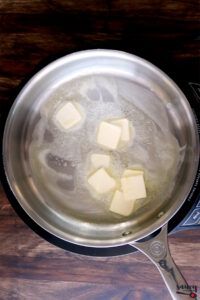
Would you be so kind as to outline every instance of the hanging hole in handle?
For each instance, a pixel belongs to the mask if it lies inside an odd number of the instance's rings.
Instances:
[[[133,233],[131,232],[133,231],[126,231],[122,233],[122,236],[125,237]]]

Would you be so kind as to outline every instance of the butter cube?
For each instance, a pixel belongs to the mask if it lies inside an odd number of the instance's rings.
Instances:
[[[109,210],[112,212],[119,214],[123,216],[128,216],[132,213],[134,205],[134,200],[129,201],[125,201],[124,198],[123,193],[118,190],[117,189],[112,199],[111,204]]]
[[[121,135],[121,131],[122,131],[120,127],[109,123],[104,121],[100,123],[97,136],[97,143],[109,149],[114,150],[117,148],[120,140]]]
[[[103,154],[99,154],[95,153],[91,155],[90,160],[91,158],[91,162],[93,166],[93,167],[97,169],[101,167],[108,168],[109,168],[110,163],[111,159],[109,155]]]
[[[122,177],[121,180],[121,187],[124,195],[124,199],[127,201],[133,200],[134,199],[138,199],[145,198],[146,196],[146,189],[143,176],[142,174],[137,174],[139,175],[135,175],[127,177]]]
[[[102,194],[108,193],[116,187],[116,183],[113,177],[112,177],[108,174],[104,168],[100,168],[88,178],[88,182],[90,185],[97,193]]]
[[[122,131],[120,139],[122,142],[126,142],[130,141],[130,129],[129,120],[125,118],[121,119],[118,119],[111,121],[112,124],[120,126]]]
[[[76,125],[82,120],[82,116],[77,107],[71,102],[67,102],[57,111],[55,115],[55,119],[56,123],[64,129],[66,130]]]
[[[134,175],[142,175],[145,173],[141,170],[127,169],[125,169],[123,173],[123,177]]]

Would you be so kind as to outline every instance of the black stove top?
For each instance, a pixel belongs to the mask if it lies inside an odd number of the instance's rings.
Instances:
[[[98,248],[86,247],[77,245],[70,243],[58,238],[47,232],[36,224],[25,212],[18,203],[10,189],[4,173],[3,164],[1,158],[1,162],[0,175],[2,184],[9,200],[15,210],[28,226],[32,228],[35,232],[48,241],[53,244],[66,250],[76,253],[84,255],[95,256],[114,256],[128,254],[138,250],[129,245],[120,246],[116,247],[104,248]],[[200,228],[200,163],[198,169],[195,181],[189,195],[181,208],[169,222],[168,225],[168,230],[170,234],[177,231],[191,229],[195,229]],[[181,87],[186,96],[190,103],[195,115],[198,128],[199,136],[200,134],[200,84],[191,82],[190,82],[181,86]],[[6,116],[1,116],[1,128],[0,132],[2,136],[3,130],[3,126],[5,122]],[[2,143],[2,137],[1,140]]]

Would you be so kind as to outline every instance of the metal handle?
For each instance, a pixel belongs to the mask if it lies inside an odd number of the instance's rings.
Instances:
[[[171,295],[173,300],[188,300],[193,298],[191,289],[175,264],[171,256],[168,245],[167,234],[167,225],[164,225],[159,234],[152,238],[146,241],[137,242],[133,242],[131,245],[139,250],[144,254],[155,264],[159,271]]]

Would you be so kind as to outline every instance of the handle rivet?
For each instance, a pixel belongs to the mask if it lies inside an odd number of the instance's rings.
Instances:
[[[129,235],[132,234],[132,231],[125,231],[127,232],[123,232],[122,235],[123,237],[124,235],[124,237]]]
[[[161,218],[164,214],[164,212],[162,211],[158,214],[158,218]]]

